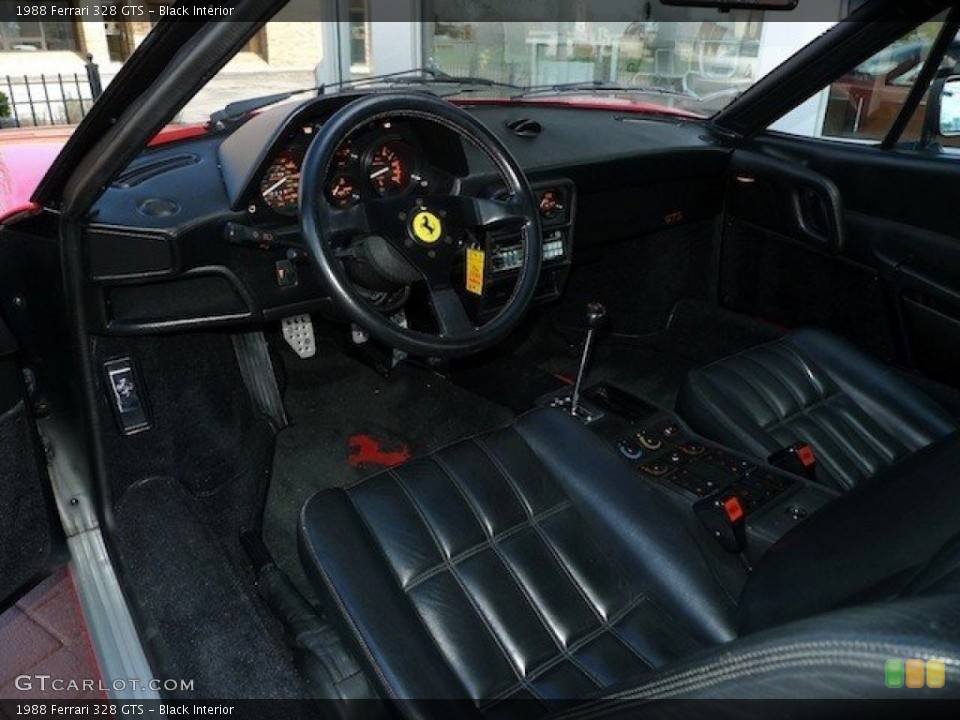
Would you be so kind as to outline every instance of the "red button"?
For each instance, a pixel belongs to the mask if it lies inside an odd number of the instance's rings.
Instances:
[[[813,449],[808,445],[801,445],[797,451],[797,455],[802,465],[807,468],[813,467],[816,463],[816,458]]]
[[[726,498],[723,502],[723,506],[729,521],[732,525],[743,519],[745,513],[738,497],[734,496]]]

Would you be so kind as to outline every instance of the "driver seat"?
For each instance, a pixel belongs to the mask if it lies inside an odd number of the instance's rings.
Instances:
[[[465,701],[476,715],[499,715],[519,701],[525,718],[564,707],[566,702],[620,693],[622,697],[679,696],[831,697],[841,693],[890,696],[883,682],[884,661],[892,657],[944,658],[950,668],[960,667],[960,621],[954,610],[960,585],[960,542],[950,539],[960,531],[952,509],[959,494],[951,469],[960,458],[957,442],[932,447],[934,466],[900,467],[905,479],[856,489],[816,515],[768,552],[749,581],[738,558],[725,552],[698,526],[691,512],[639,478],[599,437],[559,410],[539,410],[521,417],[508,427],[458,443],[344,489],[325,490],[308,500],[301,513],[299,532],[302,562],[330,617],[358,654],[385,698],[432,701],[400,705],[408,716],[464,714],[464,704],[444,710],[438,699]],[[941,521],[895,531],[878,520],[906,487],[914,501],[914,519],[939,512]],[[874,552],[894,532],[902,552]],[[850,542],[860,527],[864,542]],[[851,608],[812,618],[826,610]],[[888,606],[860,606],[880,600]],[[845,562],[856,571],[840,572]]]

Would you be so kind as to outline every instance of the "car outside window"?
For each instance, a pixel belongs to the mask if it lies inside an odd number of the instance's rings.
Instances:
[[[942,19],[922,24],[850,71],[805,103],[773,125],[771,129],[790,134],[867,144],[878,144],[886,138],[905,105],[944,25]],[[931,91],[928,87],[919,106],[912,116],[899,140],[899,144],[908,146],[921,140],[923,128],[930,102]],[[960,60],[960,36],[950,44],[940,67],[942,73],[950,73]],[[940,137],[939,144],[960,146],[960,137]]]

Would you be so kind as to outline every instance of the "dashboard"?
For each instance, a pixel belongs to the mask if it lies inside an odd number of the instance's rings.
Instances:
[[[355,96],[328,96],[270,108],[228,132],[187,139],[145,151],[109,187],[91,212],[84,239],[90,304],[94,331],[109,334],[129,334],[254,325],[309,311],[337,315],[319,274],[312,269],[300,231],[298,215],[301,165],[308,146],[323,130],[324,121]],[[624,116],[613,111],[479,104],[468,109],[504,142],[528,175],[538,201],[544,233],[544,260],[537,300],[546,303],[562,294],[574,255],[682,221],[691,222],[718,216],[729,151],[706,137],[701,123]],[[323,183],[324,201],[335,207],[406,195],[458,194],[495,197],[504,191],[501,181],[482,153],[426,120],[404,118],[373,123],[358,129],[341,145]],[[482,294],[464,297],[468,310],[478,322],[494,315],[513,287],[521,259],[517,231],[505,226],[480,237],[489,258]],[[543,126],[538,137],[520,137],[508,126],[521,116]]]

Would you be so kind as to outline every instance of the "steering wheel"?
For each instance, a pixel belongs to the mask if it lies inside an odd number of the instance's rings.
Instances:
[[[536,199],[520,166],[500,140],[463,109],[431,95],[411,93],[372,94],[344,106],[327,121],[306,152],[301,171],[299,210],[301,228],[312,262],[347,317],[382,343],[421,357],[456,357],[474,353],[500,342],[521,320],[535,296],[542,258],[541,229]],[[374,122],[411,118],[426,120],[454,132],[489,158],[508,190],[505,201],[456,195],[431,195],[416,189],[402,196],[372,199],[347,208],[337,208],[328,201],[323,187],[335,160],[335,152],[353,133]],[[514,290],[496,317],[479,327],[472,323],[455,285],[466,282],[465,277],[452,278],[454,263],[466,255],[473,233],[507,222],[520,224],[523,260]],[[345,242],[358,237],[372,238],[377,252],[407,280],[424,281],[440,332],[431,333],[399,326],[374,307],[357,288],[340,260]]]

